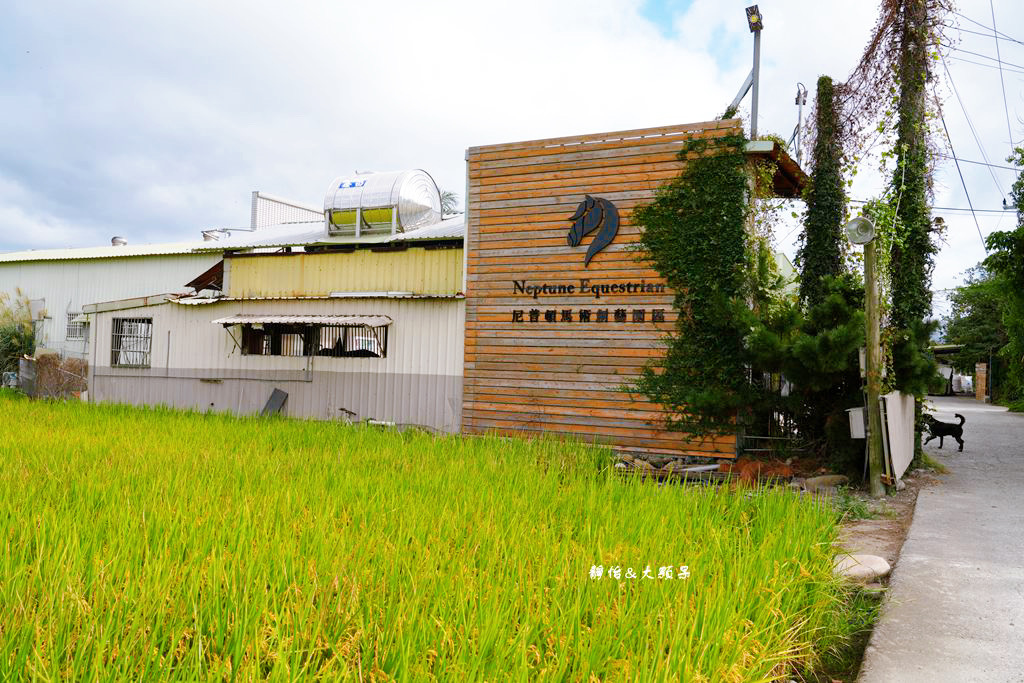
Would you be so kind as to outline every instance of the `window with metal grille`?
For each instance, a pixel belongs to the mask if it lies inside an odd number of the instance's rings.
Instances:
[[[267,323],[242,325],[242,352],[248,355],[359,357],[385,358],[387,350],[388,327],[351,326]]]
[[[81,312],[68,312],[66,322],[66,340],[85,340],[85,322],[81,320],[75,320],[81,317]]]
[[[111,365],[119,367],[150,367],[150,357],[152,338],[152,318],[113,318],[112,325]]]

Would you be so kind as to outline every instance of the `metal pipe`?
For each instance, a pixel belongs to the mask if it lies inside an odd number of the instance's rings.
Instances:
[[[737,110],[743,99],[750,90],[753,82],[753,69],[748,75],[733,101],[730,104],[727,110]]]
[[[758,106],[759,88],[760,38],[761,40],[761,30],[754,31],[754,45],[753,66],[751,118],[751,140],[757,139]]]

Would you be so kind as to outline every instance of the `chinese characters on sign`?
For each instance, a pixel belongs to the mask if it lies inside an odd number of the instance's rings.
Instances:
[[[630,310],[619,308],[617,309],[582,309],[578,310],[568,309],[530,309],[526,311],[518,309],[511,311],[511,322],[516,323],[530,322],[535,323],[542,321],[547,323],[566,322],[592,322],[605,323],[611,321],[622,323],[665,322],[665,309],[634,309]]]
[[[690,575],[688,565],[679,565],[678,570],[672,565],[659,567],[656,577],[649,565],[644,568],[641,579],[654,580],[686,580]],[[589,579],[594,580],[599,580],[606,576],[620,582],[624,577],[628,580],[637,579],[636,571],[631,567],[627,567],[624,572],[622,566],[612,566],[606,569],[600,565],[592,565],[589,572]]]

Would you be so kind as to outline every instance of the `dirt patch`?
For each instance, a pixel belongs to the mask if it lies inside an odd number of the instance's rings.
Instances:
[[[922,488],[938,484],[940,480],[936,472],[926,469],[920,469],[906,474],[903,479],[906,484],[905,489],[879,500],[872,499],[865,492],[852,493],[862,499],[873,515],[868,519],[852,519],[844,523],[841,528],[839,542],[844,549],[852,553],[866,553],[882,557],[894,567],[912,521],[918,493]]]

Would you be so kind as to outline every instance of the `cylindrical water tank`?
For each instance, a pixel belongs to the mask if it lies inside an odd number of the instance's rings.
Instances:
[[[327,190],[324,207],[328,233],[334,235],[375,235],[406,231],[435,224],[441,220],[441,205],[439,189],[430,175],[422,170],[416,169],[404,171],[356,174],[336,178]]]

